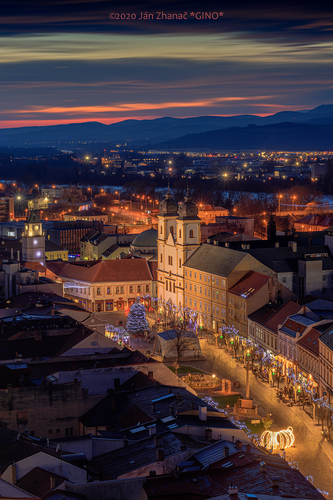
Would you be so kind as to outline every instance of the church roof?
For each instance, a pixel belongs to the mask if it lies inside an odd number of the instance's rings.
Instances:
[[[152,228],[142,232],[135,237],[131,245],[133,247],[157,247],[157,240],[158,232],[156,229]]]

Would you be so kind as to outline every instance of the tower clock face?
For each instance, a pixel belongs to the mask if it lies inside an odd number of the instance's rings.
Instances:
[[[39,229],[39,226],[37,225],[35,225],[34,229],[37,230]]]

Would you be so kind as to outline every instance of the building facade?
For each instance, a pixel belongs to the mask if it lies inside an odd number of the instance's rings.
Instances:
[[[192,202],[188,192],[184,200],[180,205],[179,210],[176,203],[172,198],[171,194],[168,190],[165,199],[159,204],[157,245],[158,253],[158,265],[157,272],[158,294],[159,299],[171,302],[179,307],[184,307],[184,263],[200,245],[200,220],[197,206]]]

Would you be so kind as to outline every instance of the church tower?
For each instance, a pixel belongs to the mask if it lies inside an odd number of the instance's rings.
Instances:
[[[158,218],[158,267],[157,271],[158,291],[158,298],[171,301],[180,308],[184,307],[184,277],[183,264],[192,253],[197,249],[200,244],[200,219],[198,216],[198,208],[192,201],[188,191],[183,202],[181,203],[178,212],[177,207],[168,189],[165,199],[160,204]]]
[[[22,257],[23,261],[30,262],[38,262],[43,265],[45,264],[45,235],[42,228],[42,224],[36,212],[32,211],[28,217],[25,223],[25,227],[24,231],[22,235]]]

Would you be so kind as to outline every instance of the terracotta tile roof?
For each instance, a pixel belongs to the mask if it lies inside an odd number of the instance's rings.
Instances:
[[[298,345],[304,349],[308,350],[313,354],[316,356],[319,356],[319,337],[321,336],[322,332],[317,331],[314,327],[310,331],[298,340]]]
[[[39,467],[35,467],[17,481],[17,486],[30,493],[38,497],[43,498],[47,494],[53,489],[58,486],[65,481],[65,478],[53,473]]]
[[[261,273],[250,271],[232,287],[228,291],[228,292],[246,299],[253,296],[256,293],[269,281],[270,277]]]
[[[278,329],[278,325],[282,325],[287,318],[292,315],[298,313],[301,309],[303,307],[289,300],[283,304],[281,306],[264,324],[264,326],[276,333]]]
[[[86,282],[93,282],[97,283],[102,282],[121,282],[148,281],[152,281],[152,276],[148,265],[146,259],[136,259],[134,260],[123,259],[119,260],[106,260],[100,261],[92,267],[80,267],[70,263],[58,262],[57,263],[49,262],[47,264],[48,269],[58,276],[65,279],[78,280]]]

